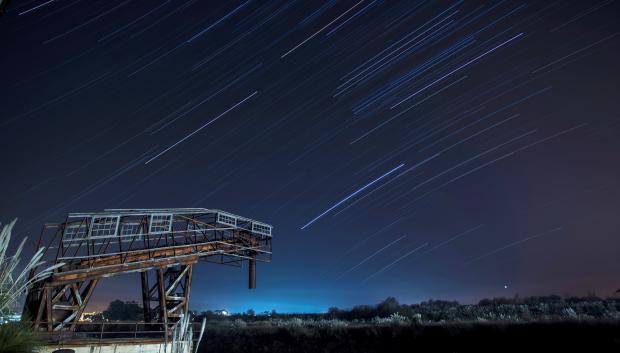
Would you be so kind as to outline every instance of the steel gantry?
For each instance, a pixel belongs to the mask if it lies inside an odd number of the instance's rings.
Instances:
[[[241,265],[244,261],[249,264],[249,287],[254,289],[256,282],[256,261],[270,262],[272,230],[270,225],[222,211],[199,208],[177,208],[173,209],[107,209],[102,212],[86,213],[70,213],[62,224],[45,224],[38,241],[38,247],[44,247],[47,260],[58,266],[51,275],[39,281],[29,290],[23,313],[33,319],[36,329],[49,331],[73,331],[98,283],[103,278],[139,271],[145,322],[162,323],[168,328],[188,313],[193,267],[200,260],[225,264]],[[31,277],[37,274],[36,269],[31,272]]]

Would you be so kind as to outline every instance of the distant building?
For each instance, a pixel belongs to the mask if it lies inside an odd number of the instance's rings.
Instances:
[[[267,316],[270,317],[276,314],[276,310],[274,309],[273,309],[270,311],[266,310],[259,314],[259,315],[263,316]]]
[[[215,310],[214,313],[215,315],[224,316],[230,316],[230,312],[224,309],[220,309],[222,310]]]
[[[102,313],[97,311],[92,311],[94,312],[86,312],[82,313],[81,317],[80,317],[79,321],[90,322],[97,321],[96,318],[100,318],[102,317]]]

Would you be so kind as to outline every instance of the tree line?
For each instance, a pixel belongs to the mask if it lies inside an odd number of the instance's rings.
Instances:
[[[474,321],[528,321],[558,319],[620,319],[620,297],[600,298],[593,294],[582,297],[561,297],[556,295],[524,297],[482,299],[476,304],[462,304],[456,301],[438,300],[430,300],[415,304],[401,304],[395,297],[389,297],[375,305],[358,305],[346,310],[331,306],[325,313],[278,313],[274,311],[258,313],[251,309],[243,313],[236,313],[225,315],[218,311],[190,311],[193,320],[198,322],[206,317],[208,321],[241,320],[248,322],[291,319],[360,321],[397,316],[409,320],[421,322]],[[118,321],[141,321],[143,317],[143,309],[137,302],[114,300],[100,315],[93,318],[95,320]]]

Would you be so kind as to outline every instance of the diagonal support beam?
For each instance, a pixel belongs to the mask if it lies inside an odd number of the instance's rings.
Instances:
[[[177,286],[179,283],[184,277],[191,265],[188,265],[179,273],[177,277],[170,285],[165,294],[168,296]]]
[[[80,295],[78,290],[78,296],[82,298],[81,303],[78,310],[77,309],[75,320],[71,324],[70,331],[74,331],[76,326],[84,311],[91,297],[98,282],[98,280],[96,279],[90,281],[84,290]]]

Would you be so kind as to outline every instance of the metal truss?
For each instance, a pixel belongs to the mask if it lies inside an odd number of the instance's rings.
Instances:
[[[114,209],[95,213],[70,213],[65,222],[58,224],[46,224],[43,228],[37,247],[43,246],[49,261],[60,266],[49,277],[37,282],[29,291],[23,312],[34,320],[35,328],[49,332],[74,330],[99,280],[103,278],[134,272],[140,272],[145,322],[162,323],[168,328],[188,313],[193,265],[200,260],[225,264],[241,264],[244,260],[249,262],[249,288],[256,288],[256,261],[271,262],[271,225],[231,214],[220,210],[195,209]],[[29,275],[36,276],[36,269]]]
[[[175,323],[187,313],[189,308],[189,296],[191,287],[192,271],[192,264],[187,264],[149,271],[141,273],[142,293],[144,316],[145,321],[150,322],[159,322],[163,323],[167,326]]]

